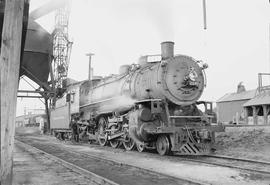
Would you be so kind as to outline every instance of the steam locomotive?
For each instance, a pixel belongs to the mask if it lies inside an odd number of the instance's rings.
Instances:
[[[149,149],[156,149],[160,155],[164,155],[174,152],[184,155],[196,155],[207,154],[214,148],[215,136],[215,132],[223,131],[223,127],[219,125],[211,126],[212,112],[212,105],[210,102],[198,101],[203,92],[206,82],[204,70],[209,66],[186,55],[174,55],[174,43],[169,41],[161,43],[161,52],[160,59],[150,61],[149,57],[156,58],[153,56],[144,56],[140,58],[138,64],[126,65],[121,66],[118,75],[114,75],[104,78],[99,77],[81,82],[74,83],[68,86],[65,95],[57,100],[55,109],[51,110],[51,128],[55,133],[58,138],[65,139],[70,138],[71,133],[69,123],[74,121],[79,127],[79,138],[86,137],[91,141],[97,141],[101,146],[109,145],[114,148],[120,147],[122,144],[126,150],[131,150],[136,147],[139,152]],[[197,106],[202,106],[204,111],[200,110]]]

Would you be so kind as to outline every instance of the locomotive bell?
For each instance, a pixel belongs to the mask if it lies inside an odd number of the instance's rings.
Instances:
[[[166,42],[162,42],[161,45],[161,56],[162,60],[165,60],[174,56],[174,42],[170,41],[164,41]]]

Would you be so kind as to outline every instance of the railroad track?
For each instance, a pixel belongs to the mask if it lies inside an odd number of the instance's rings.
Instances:
[[[207,164],[224,167],[232,168],[242,170],[270,175],[270,162],[254,160],[247,159],[241,158],[235,158],[227,156],[215,155],[194,156],[159,156],[158,154],[154,153],[148,153],[146,154],[157,158],[165,158],[176,162],[180,160],[183,161],[188,161]],[[94,154],[84,153],[80,153],[84,156],[107,161],[107,162],[112,161],[116,163],[120,163],[116,160],[110,159],[107,159],[103,157],[98,156]],[[101,149],[105,149],[106,151],[106,147],[102,147]],[[125,164],[126,166],[130,166],[131,165]],[[132,167],[137,168],[136,166],[132,166]],[[99,148],[99,145],[95,147]],[[130,151],[132,153],[136,151]],[[86,146],[88,145],[83,145]]]
[[[35,151],[33,152],[38,153],[51,160],[62,165],[63,166],[82,175],[91,181],[91,183],[95,184],[96,185],[120,185],[108,179],[93,173],[78,166],[68,162],[62,159],[57,157],[37,148],[27,144],[18,140],[16,140],[16,144],[17,143],[21,146],[23,146],[26,150],[31,151]]]
[[[144,169],[126,164],[120,163],[119,162],[93,155],[80,152],[71,151],[67,151],[64,147],[59,148],[52,144],[50,145],[25,139],[17,138],[15,142],[20,142],[25,145],[28,145],[28,147],[32,147],[58,162],[71,169],[91,179],[96,184],[110,184],[114,185],[119,184],[135,184],[146,185],[150,184],[161,185],[165,184],[169,185],[180,184],[190,185],[207,184],[188,179],[182,179]]]
[[[227,156],[217,155],[207,155],[203,156],[188,156],[182,157],[180,158],[189,161],[203,163],[208,164],[225,167],[232,168],[249,171],[252,172],[261,173],[270,175],[270,162],[265,161],[251,160],[252,159],[236,158]]]
[[[270,175],[270,162],[254,160],[241,158],[235,158],[227,156],[215,155],[194,156],[159,156],[159,154],[154,153],[150,153],[147,155],[151,155],[160,158],[169,158],[169,160],[176,161],[179,159],[182,161],[184,160],[194,162],[196,162],[218,166],[226,167],[231,168],[243,170],[253,172],[266,174]],[[109,160],[92,154],[85,154],[85,155],[100,159]],[[113,159],[109,159],[110,161]]]
[[[236,158],[228,156],[218,155],[214,155],[194,156],[178,156],[180,155],[172,156],[159,156],[158,154],[154,153],[149,153],[147,154],[161,159],[164,158],[164,157],[172,161],[179,161],[179,158],[182,162],[184,160],[193,162],[200,163],[208,164],[218,166],[232,168],[242,170],[270,175],[270,162],[264,161],[254,160],[242,158]],[[91,154],[86,154],[89,156],[99,158],[101,157]],[[137,152],[135,151],[129,151],[132,152]]]
[[[200,163],[208,164],[218,166],[231,168],[248,171],[257,173],[261,173],[265,174],[270,175],[270,162],[264,161],[254,160],[242,158],[236,158],[228,156],[218,155],[214,155],[194,156],[178,156],[180,155],[172,156],[159,156],[158,154],[154,153],[149,153],[147,154],[161,159],[164,158],[164,157],[172,161],[179,161],[179,158],[182,162],[184,160],[193,162]],[[86,154],[89,156],[97,158],[101,158],[100,157],[92,154]],[[137,152],[135,151],[129,151],[132,152]]]

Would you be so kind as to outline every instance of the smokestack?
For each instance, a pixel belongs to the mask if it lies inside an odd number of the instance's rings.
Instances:
[[[167,42],[162,42],[161,45],[161,54],[162,60],[165,60],[174,56],[174,42],[170,41],[165,41]]]

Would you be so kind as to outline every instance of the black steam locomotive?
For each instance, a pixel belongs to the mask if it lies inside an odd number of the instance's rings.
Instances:
[[[96,140],[102,146],[109,144],[114,148],[120,147],[122,144],[126,150],[131,150],[136,147],[141,152],[145,149],[156,149],[160,155],[164,155],[174,152],[185,155],[199,155],[209,153],[213,147],[215,139],[215,132],[223,130],[223,127],[218,125],[215,126],[211,125],[212,113],[212,104],[209,102],[198,101],[203,92],[205,85],[205,75],[204,71],[207,67],[207,65],[188,56],[182,55],[174,55],[174,42],[163,42],[161,45],[161,58],[158,60],[149,61],[149,56],[142,56],[137,64],[121,66],[119,74],[104,78],[95,78],[85,81],[71,84],[67,88],[66,94],[56,102],[56,108],[51,111],[51,127],[59,138],[70,138],[70,132],[69,123],[74,122],[78,125],[80,138],[86,137],[90,140]],[[198,105],[204,106],[204,111],[198,109]]]

